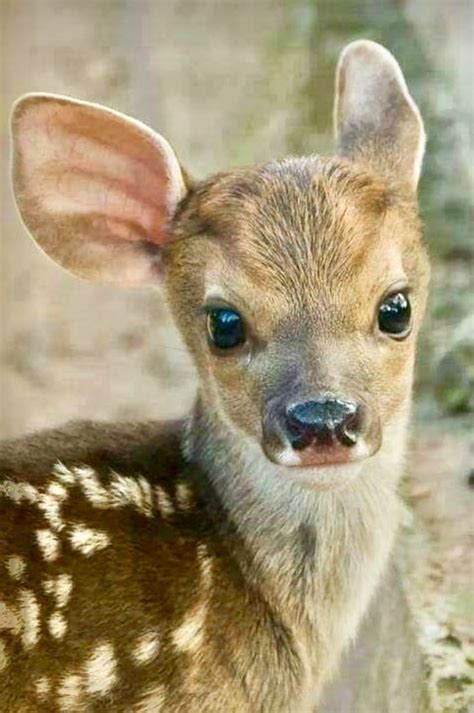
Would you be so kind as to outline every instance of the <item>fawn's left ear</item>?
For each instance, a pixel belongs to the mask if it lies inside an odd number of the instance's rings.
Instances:
[[[31,94],[20,99],[15,105],[12,116],[13,160],[13,185],[18,207],[26,227],[41,249],[61,266],[82,277],[127,286],[157,285],[160,275],[161,253],[170,236],[172,218],[178,203],[186,193],[185,181],[176,156],[166,140],[141,123],[105,107],[55,95]]]
[[[339,153],[362,162],[415,191],[420,175],[425,145],[425,133],[419,110],[409,93],[405,79],[397,62],[388,50],[373,41],[361,40],[349,44],[343,51],[339,60],[336,78],[335,125]]]

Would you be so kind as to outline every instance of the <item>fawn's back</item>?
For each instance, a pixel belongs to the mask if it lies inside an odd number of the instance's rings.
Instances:
[[[1,580],[0,699],[6,711],[103,710],[109,702],[112,710],[130,710],[136,701],[145,701],[136,709],[158,711],[171,680],[180,704],[191,711],[199,702],[199,677],[186,684],[184,675],[194,654],[206,658],[202,645],[204,620],[208,629],[211,600],[216,596],[221,610],[219,626],[208,644],[215,644],[214,656],[208,660],[214,676],[219,676],[219,640],[226,635],[226,618],[247,610],[238,576],[229,580],[220,568],[221,548],[205,510],[197,499],[179,457],[179,424],[170,424],[169,430],[154,424],[103,426],[85,423],[4,445],[0,466],[5,477],[0,489],[1,549],[2,575]]]
[[[288,158],[194,182],[182,169],[168,142],[143,124],[103,107],[52,95],[28,95],[15,106],[12,123],[14,145],[13,182],[21,217],[42,250],[78,276],[129,286],[154,286],[163,278],[171,311],[196,364],[200,385],[193,411],[180,423],[111,426],[83,423],[5,444],[0,452],[0,697],[6,711],[91,711],[297,713],[312,710],[356,629],[386,566],[399,521],[398,481],[401,475],[411,397],[416,337],[424,311],[429,271],[417,213],[416,192],[425,140],[421,120],[395,59],[382,47],[364,41],[351,44],[341,56],[337,77],[336,127],[339,153],[334,157]]]

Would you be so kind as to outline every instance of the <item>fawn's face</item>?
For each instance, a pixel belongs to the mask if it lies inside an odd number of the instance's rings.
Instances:
[[[388,52],[374,43],[358,42],[344,51],[338,70],[336,117],[340,156],[331,160],[315,157],[277,161],[263,166],[222,174],[192,186],[165,140],[139,123],[100,107],[46,95],[29,95],[18,104],[12,121],[15,142],[14,185],[24,221],[42,248],[60,264],[83,276],[134,285],[155,284],[163,270],[172,311],[198,367],[203,403],[231,428],[236,438],[259,445],[269,460],[279,465],[310,468],[314,483],[326,468],[365,460],[376,452],[391,427],[405,418],[410,396],[416,335],[424,309],[428,278],[427,260],[421,241],[415,194],[425,139],[418,111],[409,95],[398,65]]]
[[[262,167],[219,176],[199,186],[183,206],[177,218],[175,238],[166,256],[169,298],[178,323],[197,364],[202,384],[201,393],[209,409],[221,415],[239,435],[259,443],[270,461],[287,466],[321,466],[347,463],[367,458],[378,450],[386,427],[405,414],[410,395],[416,334],[425,303],[427,268],[415,206],[386,182],[342,160],[310,158],[275,162]]]

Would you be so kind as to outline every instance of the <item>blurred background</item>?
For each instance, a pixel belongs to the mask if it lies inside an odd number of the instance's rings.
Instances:
[[[8,116],[12,102],[22,93],[34,90],[62,93],[105,104],[138,117],[167,136],[184,164],[197,178],[224,168],[261,161],[288,153],[332,151],[331,118],[335,62],[342,47],[354,38],[367,37],[384,43],[400,61],[426,122],[429,139],[421,197],[427,239],[435,262],[430,310],[420,349],[417,387],[420,418],[429,421],[437,415],[467,412],[473,408],[473,322],[471,217],[473,177],[472,133],[474,109],[473,2],[465,0],[125,0],[0,0],[2,37],[1,54],[1,147],[2,175],[0,437],[7,437],[74,418],[137,419],[175,416],[191,404],[195,376],[159,293],[124,291],[87,284],[60,271],[37,251],[18,221],[9,186]]]

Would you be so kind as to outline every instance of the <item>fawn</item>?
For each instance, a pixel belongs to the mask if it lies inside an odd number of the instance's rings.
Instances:
[[[23,222],[40,247],[61,266],[82,277],[130,286],[153,286],[163,280],[172,313],[197,366],[200,384],[193,412],[181,422],[110,425],[82,422],[4,443],[0,456],[1,578],[0,595],[0,697],[2,711],[88,711],[284,713],[312,711],[352,637],[387,564],[401,512],[397,488],[403,465],[416,339],[426,300],[429,270],[418,217],[416,191],[425,143],[422,121],[397,62],[387,50],[371,41],[356,41],[344,49],[337,69],[335,114],[337,155],[292,157],[194,182],[183,170],[166,140],[139,122],[100,106],[55,95],[30,94],[17,101],[12,117],[14,190]]]

